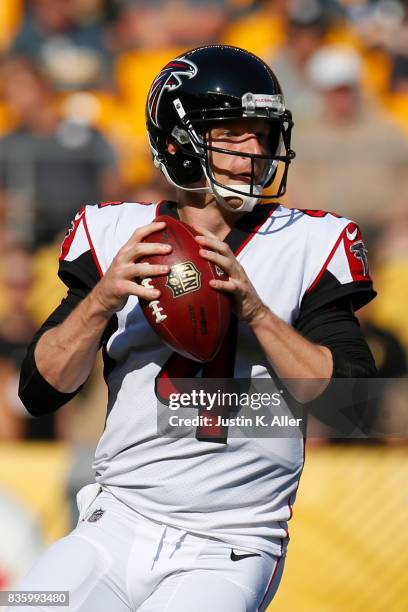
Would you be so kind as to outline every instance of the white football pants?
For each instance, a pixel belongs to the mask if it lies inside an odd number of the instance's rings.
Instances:
[[[71,612],[207,612],[255,612],[265,610],[276,592],[283,572],[284,559],[264,553],[256,555],[239,547],[234,548],[218,540],[203,537],[146,519],[105,491],[96,496],[98,485],[88,485],[79,494],[80,519],[76,528],[67,536],[56,542],[43,554],[17,589],[21,590],[70,591],[70,607],[40,606],[21,606],[8,608],[9,612],[54,612],[67,610]]]

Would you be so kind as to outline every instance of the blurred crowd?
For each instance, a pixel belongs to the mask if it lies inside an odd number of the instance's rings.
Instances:
[[[0,0],[0,439],[66,439],[86,446],[95,443],[103,427],[105,395],[98,370],[80,396],[56,415],[35,420],[28,417],[17,396],[18,371],[24,351],[36,328],[56,306],[66,291],[56,275],[59,244],[74,214],[85,203],[107,200],[155,200],[172,197],[172,190],[151,164],[144,124],[144,105],[150,83],[162,66],[177,53],[201,44],[219,42],[241,46],[260,55],[277,74],[294,117],[293,147],[298,155],[289,172],[289,188],[282,203],[287,206],[330,210],[358,221],[367,240],[375,285],[380,297],[361,312],[361,323],[365,328],[382,378],[405,376],[408,335],[406,308],[408,290],[408,0]],[[406,426],[408,416],[402,406],[389,430]]]

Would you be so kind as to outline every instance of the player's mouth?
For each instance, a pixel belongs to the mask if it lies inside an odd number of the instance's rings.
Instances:
[[[240,174],[235,174],[233,178],[233,182],[236,184],[251,184],[252,180],[252,174],[250,173],[242,173]]]

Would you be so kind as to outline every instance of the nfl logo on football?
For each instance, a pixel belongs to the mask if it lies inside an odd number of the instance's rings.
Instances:
[[[200,289],[201,285],[201,273],[196,267],[193,262],[188,261],[181,263],[172,266],[166,285],[172,292],[174,298],[180,297],[184,295]]]

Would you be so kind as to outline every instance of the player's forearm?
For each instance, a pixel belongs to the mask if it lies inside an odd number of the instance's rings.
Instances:
[[[326,347],[314,344],[302,336],[293,328],[265,307],[250,324],[253,331],[257,338],[259,343],[272,366],[279,377],[285,379],[288,389],[297,400],[303,402],[310,401],[320,395],[328,384],[333,372],[333,361],[331,351]]]
[[[38,342],[34,354],[37,367],[40,373],[48,383],[60,392],[69,393],[77,390],[87,379],[92,369],[102,336],[111,315],[102,307],[97,298],[94,289],[61,324],[45,332]]]

